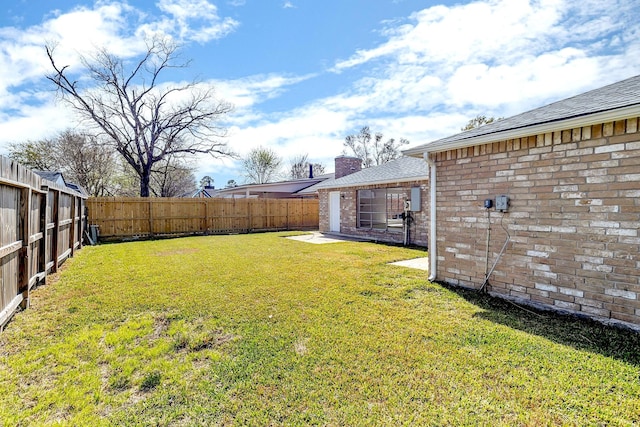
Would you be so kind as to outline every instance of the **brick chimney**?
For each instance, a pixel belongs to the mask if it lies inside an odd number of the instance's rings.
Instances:
[[[335,179],[343,177],[359,171],[362,169],[362,162],[360,158],[347,156],[342,155],[335,158]]]

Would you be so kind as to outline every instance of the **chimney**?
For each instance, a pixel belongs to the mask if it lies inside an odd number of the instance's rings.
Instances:
[[[310,179],[313,178],[313,165],[311,164],[309,164],[309,177]]]
[[[347,156],[342,155],[335,158],[335,178],[337,179],[351,174],[360,171],[362,168],[362,162],[360,158]]]

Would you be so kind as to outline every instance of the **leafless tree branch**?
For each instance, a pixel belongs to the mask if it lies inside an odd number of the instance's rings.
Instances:
[[[161,85],[160,78],[169,69],[187,67],[188,63],[179,63],[178,46],[158,37],[147,42],[147,50],[127,72],[125,61],[112,55],[105,49],[98,49],[92,57],[83,57],[81,61],[87,73],[88,80],[95,87],[85,89],[77,80],[73,80],[68,66],[59,66],[54,59],[55,47],[46,46],[46,52],[53,71],[47,77],[55,86],[61,98],[69,103],[82,118],[97,127],[114,148],[140,177],[140,196],[150,196],[150,180],[155,164],[171,157],[206,153],[216,156],[227,156],[233,154],[221,140],[226,134],[226,129],[219,124],[220,120],[232,110],[232,104],[216,99],[213,89],[203,89],[194,82],[177,86]]]

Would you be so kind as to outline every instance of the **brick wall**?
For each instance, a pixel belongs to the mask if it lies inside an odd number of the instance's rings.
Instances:
[[[426,247],[428,243],[427,235],[428,231],[429,208],[428,203],[428,183],[424,181],[417,181],[392,184],[354,187],[331,190],[319,190],[319,199],[320,219],[319,223],[320,231],[329,232],[329,191],[340,191],[341,195],[340,207],[341,213],[340,233],[383,242],[403,243],[404,233],[365,229],[357,228],[357,191],[361,189],[396,188],[402,188],[406,190],[406,199],[411,199],[411,187],[421,187],[421,211],[411,212],[413,219],[410,229],[410,243]]]
[[[488,288],[491,292],[537,305],[640,325],[640,140],[639,119],[636,118],[444,152],[432,155],[437,164],[438,279],[452,284],[479,288],[484,281],[488,224],[492,225],[488,263],[491,268],[509,233],[511,239],[490,278]],[[502,194],[510,196],[510,208],[504,214],[491,209],[488,218],[482,201]]]

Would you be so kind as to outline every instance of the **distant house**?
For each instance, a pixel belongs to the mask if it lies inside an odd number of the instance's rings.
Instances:
[[[218,190],[216,190],[214,186],[206,186],[196,190],[195,192],[190,195],[186,195],[182,197],[201,198],[210,198],[214,197]]]
[[[427,246],[427,237],[428,202],[427,197],[427,165],[423,160],[410,157],[403,157],[379,166],[362,169],[360,159],[353,157],[341,156],[335,159],[335,178],[316,185],[311,188],[319,193],[320,209],[320,231],[337,233],[385,242],[408,243]]]
[[[607,86],[465,132],[406,150],[405,154],[425,159],[430,164],[429,191],[432,202],[428,220],[430,260],[430,279],[467,287],[487,290],[493,294],[537,306],[576,313],[615,323],[640,326],[640,75]]]
[[[315,177],[261,184],[249,184],[220,189],[210,192],[210,197],[229,198],[317,198],[317,193],[314,191],[303,191],[334,176],[331,174],[325,174]]]
[[[55,183],[63,187],[65,187],[75,191],[83,196],[88,196],[87,192],[81,185],[74,183],[66,181],[64,177],[62,172],[58,171],[46,171],[34,170],[33,172],[39,176],[44,179]]]

